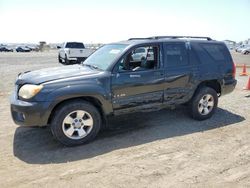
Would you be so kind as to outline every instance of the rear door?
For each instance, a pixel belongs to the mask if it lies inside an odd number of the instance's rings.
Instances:
[[[168,42],[164,43],[164,64],[166,72],[164,91],[164,103],[169,104],[180,104],[187,101],[189,99],[192,94],[193,87],[193,83],[191,82],[195,66],[191,65],[189,59],[189,44],[184,41],[179,41],[181,42]]]

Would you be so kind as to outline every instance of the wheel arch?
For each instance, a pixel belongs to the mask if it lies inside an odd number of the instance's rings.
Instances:
[[[102,104],[99,99],[96,98],[91,96],[85,96],[81,97],[78,97],[66,99],[57,103],[53,108],[49,116],[47,124],[49,125],[51,123],[52,119],[54,116],[57,109],[66,104],[74,101],[79,101],[77,102],[85,101],[89,102],[91,104],[96,107],[100,114],[103,122],[103,126],[107,125],[106,124],[106,118],[104,110],[102,107]]]
[[[209,87],[213,89],[217,92],[218,96],[222,95],[221,94],[221,85],[219,81],[215,79],[215,80],[202,81],[197,87],[193,95],[193,96],[198,92],[200,88],[205,87]]]

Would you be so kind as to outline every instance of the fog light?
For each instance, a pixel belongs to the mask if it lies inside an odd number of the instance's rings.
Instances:
[[[25,115],[23,113],[19,112],[15,113],[17,114],[17,119],[22,122],[25,120]]]

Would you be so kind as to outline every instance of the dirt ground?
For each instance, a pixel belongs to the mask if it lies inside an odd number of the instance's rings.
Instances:
[[[174,110],[166,110],[122,116],[110,122],[110,129],[100,133],[97,139],[86,145],[70,148],[62,146],[53,139],[49,129],[35,128],[24,128],[16,126],[11,119],[9,107],[9,100],[10,94],[14,87],[15,78],[19,72],[47,67],[60,66],[57,62],[57,52],[38,53],[0,53],[0,117],[1,121],[0,138],[0,187],[107,187],[239,187],[250,187],[250,91],[243,91],[242,88],[246,85],[248,77],[241,77],[237,76],[238,84],[234,92],[219,99],[219,107],[216,113],[211,119],[201,122],[190,119],[184,107],[179,107]],[[234,58],[237,63],[250,63],[250,56],[244,56],[233,53]],[[238,69],[236,75],[242,70]]]

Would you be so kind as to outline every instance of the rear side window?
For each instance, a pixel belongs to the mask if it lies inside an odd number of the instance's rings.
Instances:
[[[213,60],[218,61],[225,61],[226,57],[225,51],[225,47],[221,45],[217,44],[201,44],[202,48],[208,53],[211,58],[213,58]]]
[[[167,44],[164,44],[165,57],[166,61],[166,65],[169,67],[178,66],[187,65],[188,63],[188,57],[186,48],[185,43],[171,43]]]
[[[85,48],[84,44],[83,43],[73,42],[69,42],[66,44],[66,48]]]

